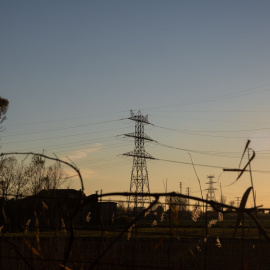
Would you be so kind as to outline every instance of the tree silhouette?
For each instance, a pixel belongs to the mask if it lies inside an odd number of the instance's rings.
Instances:
[[[8,100],[3,98],[0,95],[0,123],[1,125],[6,118],[6,113],[9,105],[9,101]],[[1,131],[1,127],[0,129]]]

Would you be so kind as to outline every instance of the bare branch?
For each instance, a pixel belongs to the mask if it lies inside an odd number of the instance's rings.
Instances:
[[[79,169],[74,165],[70,163],[65,161],[58,158],[51,157],[44,154],[35,153],[31,152],[10,152],[8,153],[2,153],[1,152],[0,157],[2,157],[10,155],[37,155],[35,156],[43,157],[47,159],[52,160],[65,164],[70,167],[74,169],[77,173],[80,179],[81,185],[81,189],[83,193],[84,189],[84,186],[82,177]]]

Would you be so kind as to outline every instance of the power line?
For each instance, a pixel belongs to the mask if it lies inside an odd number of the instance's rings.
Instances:
[[[157,127],[161,129],[170,130],[181,133],[197,136],[209,137],[226,138],[244,139],[247,139],[247,137],[233,136],[225,136],[217,135],[201,134],[195,132],[194,134],[192,131],[188,131],[172,128],[164,127],[156,125],[154,126]],[[253,138],[269,138],[269,136],[263,137],[254,137],[253,135]]]
[[[173,163],[177,163],[187,165],[192,165],[192,163],[190,162],[177,161],[173,160],[163,159],[159,158],[155,158],[155,160],[168,162]],[[224,170],[222,169],[225,167],[221,166],[208,165],[204,164],[195,164],[194,165],[203,167],[216,168]],[[270,171],[269,172],[270,174]]]
[[[188,162],[186,162],[171,160],[165,159],[155,158],[155,160],[169,162],[173,163],[177,163],[187,165],[192,165],[192,163]],[[224,166],[219,166],[203,164],[195,163],[197,164],[194,164],[196,166],[212,168],[221,169],[223,170],[224,168]],[[258,170],[252,170],[252,172],[261,173],[270,173],[270,171]]]
[[[64,138],[78,136],[93,134],[106,132],[109,131],[111,131],[120,130],[125,129],[130,127],[125,127],[123,128],[118,128],[103,130],[99,131],[95,131],[83,133],[68,135],[57,136],[44,138],[35,139],[29,140],[19,141],[15,141],[2,143],[3,145],[8,144],[20,143],[25,142],[30,142],[42,140],[48,140],[53,139]]]
[[[161,146],[177,150],[183,151],[189,153],[201,154],[204,155],[221,157],[232,158],[237,158],[241,157],[242,153],[238,152],[224,152],[210,151],[194,150],[177,147],[172,146],[157,142],[154,142],[159,146]],[[268,156],[260,157],[257,156],[256,159],[266,159],[270,157]],[[264,154],[264,153],[260,153],[261,151],[256,151],[256,153],[259,152],[261,155]],[[266,154],[270,155],[269,154],[269,153],[265,153]],[[270,150],[266,150],[264,151],[268,151]]]
[[[109,123],[119,121],[118,119],[114,120],[110,120],[99,122],[85,124],[72,126],[60,128],[56,128],[52,129],[41,130],[29,132],[25,132],[14,134],[9,134],[1,137],[19,136],[34,134],[41,133],[45,133],[55,131],[70,129],[81,127],[96,125],[105,123]]]
[[[156,142],[158,145],[169,148],[183,151],[188,152],[199,154],[207,155],[220,156],[225,157],[229,157],[226,155],[230,154],[234,154],[236,155],[230,157],[237,157],[241,156],[241,153],[237,152],[222,152],[210,151],[194,150],[188,149],[177,147],[172,146],[157,142]]]
[[[115,148],[116,147],[129,145],[130,144],[117,143],[115,144],[111,144],[107,146],[101,145],[102,149],[102,150],[111,148]],[[87,152],[85,148],[76,148],[78,149],[73,149],[61,151],[56,151],[54,148],[54,152],[59,153],[72,152],[76,151],[77,152]],[[33,148],[36,150],[41,149],[39,150],[44,150],[43,146],[38,148]],[[27,151],[34,150],[32,149],[28,149]],[[87,150],[91,149],[91,147],[89,148],[87,148]],[[94,148],[93,146],[92,148]],[[22,151],[21,149],[20,151]]]
[[[256,90],[263,87],[270,86],[270,84],[265,84],[267,85],[264,85],[248,89],[237,91],[239,92],[234,92],[226,94],[215,96],[210,98],[198,99],[197,100],[184,102],[172,105],[157,106],[153,107],[143,108],[143,110],[151,110],[163,108],[183,106],[186,105],[191,105],[203,103],[214,102],[226,99],[236,98],[248,95],[256,94],[262,92],[270,91],[270,89],[262,89],[258,91],[254,91],[252,90]],[[253,91],[254,92],[249,93],[247,92],[252,91]]]
[[[87,119],[92,118],[98,116],[110,115],[111,116],[112,114],[125,113],[129,111],[130,110],[122,110],[124,111],[113,112],[107,113],[93,114],[90,116],[85,116],[69,118],[65,118],[53,120],[42,121],[34,122],[23,123],[17,124],[13,124],[11,125],[7,124],[7,127],[26,126],[27,125],[34,125],[48,123],[60,122],[64,121],[68,121],[82,119]]]
[[[204,99],[199,99],[180,103],[160,106],[141,108],[144,110],[150,110],[162,108],[175,107],[184,105],[188,105],[197,104],[203,102],[207,102],[216,101],[216,99],[225,98],[227,97],[232,98],[242,96],[241,93],[245,93],[245,95],[249,95],[267,91],[269,91],[270,89],[262,89],[258,91],[254,91],[255,90],[265,87],[270,86],[270,84],[264,84],[266,85],[258,86],[253,88],[237,91],[239,92],[234,92],[213,97]],[[45,121],[32,122],[16,124],[10,125],[8,124],[5,126],[10,127],[16,126],[35,125],[40,124],[57,122],[74,120],[81,119],[89,118],[99,116],[109,115],[121,113],[125,113],[130,110],[124,110],[120,111],[107,113],[103,113],[91,115],[91,117],[87,116],[70,118],[66,118],[53,120]],[[268,112],[266,111],[242,111],[245,112]],[[243,112],[241,111],[231,110],[230,112]],[[197,111],[192,110],[192,112],[196,112]],[[250,91],[254,92],[248,93]],[[203,111],[199,111],[197,112],[202,112]],[[114,120],[109,120],[112,121],[116,121]]]
[[[247,129],[239,130],[221,130],[223,131],[217,130],[206,131],[204,130],[184,130],[172,128],[157,126],[159,125],[154,125],[154,126],[159,128],[168,129],[181,132],[186,132],[203,133],[231,133],[246,132],[266,130],[270,130],[270,127],[264,128]]]
[[[39,147],[31,148],[31,150],[38,149],[42,148],[43,149],[47,150],[51,148],[56,149],[54,148],[58,149],[68,147],[84,145],[91,143],[91,144],[95,143],[99,143],[108,141],[112,140],[113,137],[108,137],[100,140],[98,139],[82,141],[78,141],[73,143],[69,143],[61,144],[50,145]]]
[[[201,121],[211,122],[226,123],[233,123],[250,124],[267,124],[269,125],[270,123],[268,122],[250,121],[246,121],[240,120],[242,121],[230,120],[224,120],[219,119],[215,120],[216,119],[212,119],[206,118],[208,119],[198,118],[183,117],[173,116],[163,115],[149,114],[149,116],[154,117],[161,117],[165,118],[182,119],[186,120]]]

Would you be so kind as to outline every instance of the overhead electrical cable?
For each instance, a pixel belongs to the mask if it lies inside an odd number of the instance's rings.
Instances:
[[[69,121],[70,122],[71,120],[86,119],[87,119],[99,116],[104,116],[109,115],[123,113],[129,112],[129,110],[123,110],[125,111],[111,112],[109,113],[93,114],[91,116],[87,115],[89,116],[74,117],[66,118],[51,120],[44,121],[32,122],[16,124],[11,124],[13,125],[8,124],[6,125],[8,128],[11,127],[31,125],[43,124],[57,122]]]
[[[52,152],[56,153],[56,154],[60,153],[71,152],[87,152],[87,150],[94,149],[100,146],[93,146],[86,149],[85,147],[83,148],[79,148],[61,151],[57,151],[56,149],[58,148],[53,149],[53,151],[51,150],[51,152]],[[104,150],[121,146],[125,146],[130,144],[126,143],[128,144],[119,143],[115,143],[117,144],[111,144],[107,146],[106,145],[102,145],[99,147],[103,150]],[[32,151],[34,150],[39,151],[37,150],[44,151],[48,150],[45,148],[44,150],[44,147],[39,147],[37,148],[36,148],[20,150],[18,151]],[[68,148],[69,147],[64,147],[66,148]],[[64,148],[63,147],[59,147],[62,148]],[[46,152],[50,152],[50,151],[48,151]],[[72,145],[71,147],[73,147]]]
[[[251,136],[224,136],[218,135],[202,134],[190,132],[182,132],[182,133],[196,136],[211,137],[216,138],[220,138],[237,139],[247,139]],[[252,136],[253,139],[265,139],[269,138],[269,136]]]
[[[222,152],[210,151],[194,150],[188,149],[177,147],[172,146],[157,142],[158,145],[169,148],[179,150],[184,151],[188,153],[194,153],[198,154],[214,156],[227,157],[231,157],[235,158],[241,156],[240,152]]]
[[[223,138],[227,138],[244,139],[248,139],[246,135],[246,137],[240,136],[230,136],[214,135],[206,134],[202,134],[198,132],[197,133],[195,132],[182,130],[173,128],[163,127],[157,125],[153,125],[156,127],[161,129],[170,130],[181,133],[197,136],[212,137]],[[269,136],[259,136],[261,137],[256,136],[252,136],[252,138],[269,138]]]
[[[265,130],[270,130],[270,127],[264,128],[247,129],[237,130],[221,130],[223,131],[217,130],[207,130],[209,131],[201,130],[191,130],[179,129],[164,127],[156,125],[153,126],[164,129],[169,129],[174,131],[185,132],[205,133],[232,133],[245,132],[249,132]]]
[[[111,136],[104,139],[100,138],[101,139],[87,140],[83,141],[79,141],[72,143],[58,144],[46,146],[43,145],[42,148],[46,150],[51,149],[49,148],[58,149],[68,147],[78,146],[85,145],[89,145],[89,143],[93,144],[94,143],[98,143],[110,141],[111,141],[114,137],[111,137]],[[32,150],[36,149],[40,149],[42,147],[35,147],[37,148],[32,148]]]
[[[19,136],[33,134],[41,133],[45,133],[55,131],[70,129],[82,127],[96,125],[105,123],[109,123],[117,121],[120,121],[117,119],[115,120],[111,120],[99,122],[85,124],[72,126],[60,128],[49,129],[45,130],[41,130],[29,132],[27,131],[21,133],[13,134],[12,133],[7,135],[2,136],[2,137]]]
[[[114,138],[111,136],[107,137],[98,139],[87,140],[83,141],[77,141],[73,143],[58,144],[50,145],[43,145],[40,147],[31,148],[32,150],[36,149],[40,149],[41,147],[46,150],[50,149],[51,148],[59,148],[75,146],[89,144],[105,142],[112,140]]]
[[[192,101],[182,102],[177,104],[171,105],[157,106],[153,107],[143,108],[145,110],[151,110],[170,107],[176,107],[186,105],[190,105],[202,103],[215,102],[221,100],[235,98],[244,96],[249,95],[255,94],[263,92],[270,91],[270,89],[269,88],[265,89],[257,90],[259,91],[253,91],[261,88],[270,86],[270,84],[266,84],[266,85],[256,87],[248,89],[221,95],[216,96],[209,98],[199,99]]]
[[[185,162],[172,160],[164,159],[155,158],[155,160],[168,162],[173,163],[177,163],[187,165],[192,165],[192,163],[190,162]],[[195,164],[194,162],[194,165],[202,167],[206,167],[211,168],[222,169],[223,171],[224,167],[225,166],[219,166],[203,164],[197,164],[199,163]],[[270,171],[258,170],[252,170],[252,172],[261,173],[270,173]],[[248,171],[247,169],[246,171]]]
[[[222,123],[220,122],[229,123],[233,123],[250,124],[266,124],[270,125],[270,123],[268,122],[250,121],[246,121],[226,120],[216,119],[218,120],[213,119],[209,119],[195,118],[185,117],[171,116],[161,115],[149,114],[149,116],[168,118],[172,118],[188,120],[197,121],[215,122]]]
[[[46,140],[62,138],[78,136],[93,134],[99,133],[103,133],[108,131],[112,131],[125,129],[129,127],[125,127],[123,128],[118,128],[103,130],[99,131],[95,131],[83,133],[68,135],[57,136],[44,138],[35,139],[29,140],[19,141],[15,141],[2,143],[2,145],[13,143],[30,142],[41,140]]]

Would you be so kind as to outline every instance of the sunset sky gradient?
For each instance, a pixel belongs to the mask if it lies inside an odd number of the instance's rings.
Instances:
[[[251,164],[258,203],[270,208],[270,107],[270,15],[270,1],[161,1],[157,0],[115,1],[50,1],[3,1],[0,5],[0,20],[1,30],[0,95],[10,101],[5,130],[1,135],[1,152],[21,151],[33,151],[65,159],[70,158],[81,170],[85,184],[85,193],[90,194],[102,189],[106,192],[129,190],[132,159],[120,155],[133,150],[135,141],[122,135],[134,131],[134,122],[127,119],[130,115],[130,110],[140,110],[144,115],[148,114],[151,125],[144,126],[146,134],[156,141],[146,145],[146,151],[158,159],[148,162],[150,189],[154,192],[164,192],[164,184],[167,178],[168,191],[179,191],[179,182],[183,182],[183,193],[189,187],[193,196],[200,196],[198,181],[190,161],[190,152],[205,193],[208,174],[215,175],[216,198],[220,199],[220,185],[228,202],[242,196],[251,183],[248,172],[234,184],[230,185],[237,177],[236,173],[223,172],[222,168],[238,168],[247,139],[251,140],[250,146],[256,153],[256,158]],[[72,188],[80,188],[79,181],[75,176],[72,181]]]

